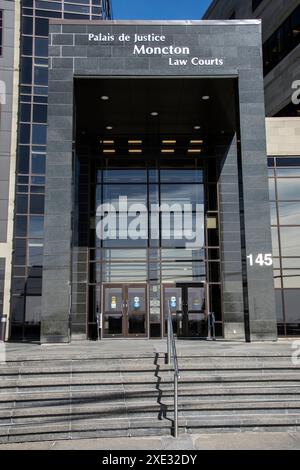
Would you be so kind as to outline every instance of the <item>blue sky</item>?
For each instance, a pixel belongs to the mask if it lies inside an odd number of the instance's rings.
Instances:
[[[201,19],[202,16],[211,2],[211,0],[112,0],[113,14],[114,19],[140,19],[151,20],[160,19],[164,20],[197,19]]]

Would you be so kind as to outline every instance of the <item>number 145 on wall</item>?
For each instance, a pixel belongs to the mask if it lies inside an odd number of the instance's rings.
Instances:
[[[273,261],[272,254],[263,254],[261,253],[256,256],[252,254],[248,255],[247,258],[249,261],[249,265],[252,266],[256,265],[263,266],[271,266],[273,265]]]

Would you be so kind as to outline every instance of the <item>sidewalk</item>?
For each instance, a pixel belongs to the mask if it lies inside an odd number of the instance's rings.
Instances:
[[[0,445],[0,451],[5,450],[151,450],[155,451],[166,450],[300,450],[300,431],[298,432],[248,432],[193,435],[182,435],[177,440],[171,437],[157,437],[141,438],[87,439],[77,440],[37,442]]]

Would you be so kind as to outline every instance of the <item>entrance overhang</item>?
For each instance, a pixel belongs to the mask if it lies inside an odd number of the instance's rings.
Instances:
[[[218,180],[221,250],[222,305],[224,314],[224,336],[228,339],[267,340],[276,338],[276,325],[272,267],[248,266],[247,254],[271,253],[267,175],[265,148],[265,130],[263,80],[261,57],[261,21],[246,21],[152,22],[133,21],[129,22],[94,22],[52,21],[50,25],[50,48],[48,141],[43,282],[42,309],[42,342],[69,342],[70,338],[82,333],[81,323],[72,321],[74,305],[79,305],[79,292],[74,296],[72,290],[72,273],[74,257],[79,262],[82,252],[74,244],[72,225],[74,214],[74,164],[73,143],[75,132],[74,79],[92,77],[102,81],[105,77],[118,78],[120,87],[125,76],[137,84],[137,78],[149,79],[163,77],[171,87],[172,79],[195,78],[204,80],[228,77],[236,78],[238,99],[236,105],[237,126],[231,138],[216,147],[216,151],[222,162]],[[156,41],[154,45],[135,42],[137,34],[146,35],[151,34],[160,35],[161,44]],[[137,45],[148,51],[143,57],[134,53]],[[92,41],[90,34],[106,36],[106,41]],[[168,48],[167,54],[163,54],[163,48]],[[159,47],[162,54],[154,53]],[[175,59],[176,50],[180,56]]]

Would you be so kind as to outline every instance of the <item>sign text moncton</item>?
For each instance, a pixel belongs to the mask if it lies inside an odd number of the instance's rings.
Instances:
[[[189,64],[196,66],[224,66],[224,58],[211,58],[191,57],[191,51],[189,47],[185,46],[178,46],[166,44],[167,38],[165,35],[155,34],[133,34],[133,35],[122,33],[118,35],[107,33],[109,34],[102,34],[88,33],[88,41],[91,42],[100,43],[108,45],[117,43],[121,44],[131,43],[133,46],[133,56],[168,56],[168,62],[170,66],[186,66]],[[183,58],[178,58],[179,55]]]

